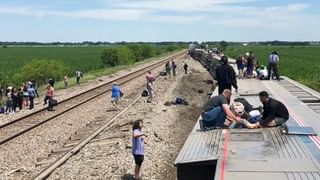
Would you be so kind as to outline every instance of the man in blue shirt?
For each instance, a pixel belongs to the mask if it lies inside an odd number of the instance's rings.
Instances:
[[[30,81],[28,84],[27,92],[28,90],[29,100],[30,101],[29,108],[30,110],[34,108],[34,98],[36,94],[35,90],[32,83]]]
[[[111,100],[111,101],[113,105],[116,109],[116,110],[120,110],[119,109],[117,105],[119,99],[120,99],[122,92],[120,86],[116,83],[118,82],[113,82],[113,85],[111,91],[112,91]]]

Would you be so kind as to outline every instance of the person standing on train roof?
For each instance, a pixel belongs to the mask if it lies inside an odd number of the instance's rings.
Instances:
[[[263,114],[262,118],[254,125],[258,128],[263,127],[273,127],[281,125],[287,122],[289,118],[289,113],[285,105],[279,101],[269,97],[269,94],[265,91],[261,91],[259,94],[259,96],[260,100],[263,105]]]
[[[220,95],[225,89],[230,89],[231,91],[231,86],[233,86],[237,93],[238,88],[237,84],[236,75],[234,70],[228,63],[228,58],[225,56],[224,55],[221,59],[222,64],[217,66],[216,71],[216,78],[218,85],[218,91]]]
[[[247,71],[247,76],[248,78],[252,78],[253,74],[254,65],[255,61],[255,57],[252,51],[250,51],[247,58],[247,68],[246,73]]]
[[[279,57],[276,51],[274,51],[274,53],[273,51],[269,57],[268,68],[268,80],[270,80],[271,73],[273,70],[274,75],[275,75],[277,80],[279,81],[280,80],[278,71],[279,63]]]
[[[238,74],[239,79],[242,79],[243,77],[244,69],[245,61],[243,56],[241,54],[236,60],[236,61],[238,72],[239,76]]]

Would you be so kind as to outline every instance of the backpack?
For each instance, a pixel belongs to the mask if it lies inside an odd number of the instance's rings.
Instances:
[[[182,98],[178,97],[177,97],[175,101],[176,104],[179,105],[188,105],[188,102]]]
[[[58,101],[55,99],[50,99],[49,102],[49,106],[57,106],[58,105]]]
[[[5,111],[4,107],[0,107],[0,114],[3,114]]]
[[[148,95],[148,91],[147,90],[143,90],[142,95],[142,97],[147,97]]]

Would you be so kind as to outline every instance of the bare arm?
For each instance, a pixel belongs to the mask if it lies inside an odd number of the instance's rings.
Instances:
[[[226,104],[223,104],[222,106],[225,113],[226,113],[227,117],[228,117],[232,120],[234,120],[238,122],[242,119],[241,118],[234,115],[230,109],[230,106]]]
[[[133,137],[134,138],[138,138],[142,136],[148,137],[147,136],[145,133],[140,133],[142,134],[133,134],[132,138]]]

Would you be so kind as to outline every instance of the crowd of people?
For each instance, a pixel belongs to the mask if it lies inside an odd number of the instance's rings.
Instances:
[[[10,85],[5,87],[0,85],[0,113],[9,114],[13,114],[24,109],[28,109],[30,110],[34,109],[34,102],[35,98],[39,98],[38,87],[36,80],[32,80],[27,82],[23,83],[18,87],[14,87]],[[49,78],[45,87],[44,104],[42,105],[48,105],[48,111],[53,111],[53,106],[57,104],[57,101],[53,98],[55,81],[53,78]],[[76,71],[76,80],[77,84],[80,84],[80,78],[83,77],[83,73],[80,71]],[[63,79],[64,87],[65,89],[68,88],[68,75],[65,75]],[[1,102],[4,102],[4,106],[1,106]]]
[[[209,98],[203,107],[203,111],[201,115],[202,119],[200,125],[202,129],[221,128],[232,128],[242,126],[249,128],[273,127],[284,124],[289,118],[289,114],[287,109],[284,104],[277,100],[270,97],[266,91],[261,91],[259,94],[259,99],[263,106],[257,108],[249,107],[245,108],[245,106],[251,106],[245,99],[241,102],[234,102],[230,107],[230,100],[232,93],[232,87],[234,87],[236,92],[238,91],[238,85],[235,71],[228,63],[228,58],[224,55],[221,59],[221,64],[216,69],[216,77],[218,89],[218,95]],[[277,69],[277,65],[279,61],[279,58],[276,52],[272,52],[269,58],[268,72],[266,68],[264,68],[259,71],[258,77],[261,79],[270,79],[270,73],[272,70],[278,80],[280,80]],[[252,78],[252,72],[255,68],[254,64],[255,60],[253,53],[249,52],[247,60],[248,65],[246,70],[248,78]],[[245,63],[244,57],[239,57],[236,61],[239,72],[239,78],[242,78],[243,68],[245,67],[244,63],[239,63],[240,60]]]
[[[279,68],[279,56],[277,52],[275,51],[270,54],[268,61],[268,65],[266,66],[263,65],[258,62],[253,52],[252,51],[248,52],[244,55],[240,55],[236,60],[237,67],[239,76],[240,79],[245,78],[254,78],[256,77],[261,80],[269,80],[274,78],[274,77],[278,80],[280,80],[278,68]]]

